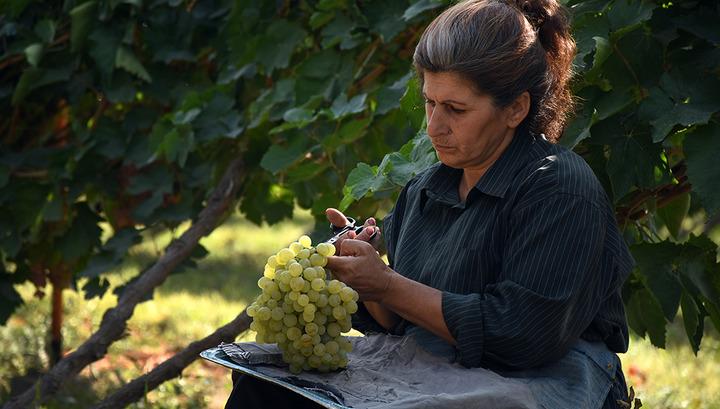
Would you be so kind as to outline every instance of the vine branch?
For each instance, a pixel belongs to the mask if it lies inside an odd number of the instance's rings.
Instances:
[[[165,254],[150,268],[124,290],[119,298],[117,306],[107,311],[104,315],[98,330],[73,352],[62,359],[31,387],[24,392],[10,399],[2,408],[6,409],[23,409],[42,404],[58,390],[66,380],[77,375],[86,366],[104,356],[110,345],[122,337],[135,308],[153,289],[162,284],[172,270],[191,254],[201,238],[213,231],[226,212],[236,200],[236,196],[246,172],[242,159],[238,158],[230,163],[221,180],[211,193],[206,205],[190,228],[178,239],[170,243]]]
[[[242,332],[249,327],[251,319],[244,310],[234,319],[208,336],[190,344],[182,351],[160,364],[148,373],[133,380],[119,389],[92,408],[95,409],[106,409],[123,408],[141,399],[147,391],[152,390],[161,384],[180,375],[185,368],[197,359],[199,353],[204,350],[217,345],[221,342],[231,342]]]

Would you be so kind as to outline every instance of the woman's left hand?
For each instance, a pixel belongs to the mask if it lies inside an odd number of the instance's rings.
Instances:
[[[357,291],[361,300],[382,302],[392,279],[396,273],[385,264],[373,246],[363,240],[346,239],[341,242],[339,256],[329,256],[327,266],[337,278]]]

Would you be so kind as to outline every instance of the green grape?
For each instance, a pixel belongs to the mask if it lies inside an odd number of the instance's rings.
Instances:
[[[305,333],[311,336],[313,336],[317,334],[318,330],[318,325],[314,323],[311,322],[305,325]]]
[[[320,357],[315,354],[314,354],[308,357],[308,364],[312,367],[317,368],[322,365],[322,362]]]
[[[353,314],[357,312],[358,310],[358,304],[354,301],[350,300],[350,301],[344,303],[344,307],[347,313],[349,314]]]
[[[294,242],[289,245],[289,249],[293,252],[293,257],[298,254],[302,249],[303,251],[303,245],[298,242]]]
[[[310,322],[314,321],[315,317],[315,313],[309,313],[303,312],[302,315],[302,317],[305,322]]]
[[[312,266],[320,266],[324,267],[327,263],[327,259],[323,256],[319,254],[316,253],[311,255],[309,259]]]
[[[346,310],[341,306],[337,306],[333,308],[333,317],[334,317],[338,320],[342,320],[346,315]]]
[[[270,279],[274,279],[276,274],[276,272],[275,268],[271,267],[268,265],[266,265],[264,271],[263,275],[268,278]]]
[[[278,267],[277,258],[277,256],[276,255],[272,255],[268,257],[267,262],[266,264],[271,267],[274,268]]]
[[[330,280],[327,284],[329,294],[337,294],[340,292],[344,285],[343,283],[337,280],[333,279],[334,280]]]
[[[266,278],[268,277],[263,276],[258,280],[257,284],[259,288],[264,289],[267,284],[273,282],[272,279]]]
[[[309,298],[307,294],[301,294],[298,298],[297,303],[298,301],[298,304],[304,307],[308,305],[309,303]]]
[[[282,330],[283,327],[281,322],[278,320],[272,320],[268,322],[268,325],[272,333],[276,333]]]
[[[314,268],[316,272],[316,277],[320,278],[324,280],[327,278],[326,271],[322,266],[315,266]]]
[[[304,280],[302,292],[305,293],[309,292],[311,289],[310,282],[306,280]]]
[[[322,291],[325,287],[325,280],[321,278],[314,278],[311,282],[311,286],[313,290],[318,291]]]
[[[340,327],[337,323],[333,322],[327,325],[327,333],[330,337],[335,338],[336,338],[340,335],[341,331]],[[291,339],[289,336],[287,337]]]
[[[340,305],[342,303],[338,294],[333,294],[328,297],[328,304],[332,307],[336,307]]]
[[[318,254],[324,257],[328,257],[334,255],[335,253],[335,249],[334,245],[327,243],[320,243],[316,248]]]
[[[310,267],[311,267],[311,264],[308,258],[304,258],[299,260],[299,264],[303,267],[303,269]]]
[[[308,291],[308,293],[307,294],[311,303],[316,303],[319,298],[320,294],[319,292],[313,289],[313,290]]]
[[[283,318],[283,323],[288,327],[294,327],[297,323],[298,320],[296,315],[292,314],[286,314]]]
[[[254,303],[247,307],[246,311],[249,317],[254,317],[257,311],[257,307],[258,308]]]
[[[295,255],[289,248],[285,248],[280,250],[277,254],[277,260],[278,264],[282,265],[286,265],[286,263],[293,259]]]
[[[335,341],[330,341],[325,344],[325,349],[328,353],[332,355],[336,354],[339,350],[339,344]]]
[[[276,272],[275,282],[289,284],[289,282],[292,277],[287,269],[277,269]]]
[[[284,301],[282,305],[283,312],[287,315],[287,314],[291,314],[295,311],[294,310],[292,306],[292,301],[289,302],[285,301]]]
[[[268,307],[262,306],[257,312],[256,317],[261,321],[266,321],[270,319],[271,317],[271,311]]]
[[[288,266],[288,270],[289,272],[291,277],[299,277],[303,272],[303,268],[301,264],[297,262],[293,262]]]
[[[303,270],[303,276],[306,280],[311,281],[317,277],[316,272],[316,270],[312,267],[308,267]]]
[[[302,336],[302,332],[299,328],[295,327],[292,327],[288,328],[287,333],[286,332],[287,339],[292,341],[297,340]]]
[[[310,253],[309,249],[305,248],[301,250],[300,250],[296,256],[298,260],[308,259],[311,253]]]
[[[271,299],[267,301],[265,305],[266,306],[271,309],[271,310],[277,306],[277,301],[273,300],[275,299]]]
[[[352,351],[352,346],[351,342],[344,338],[340,338],[338,342],[342,351],[346,353],[348,353]]]
[[[340,297],[343,302],[346,302],[353,301],[356,293],[352,288],[346,286],[341,289],[339,293]]]
[[[313,322],[317,323],[318,325],[323,326],[327,323],[327,315],[321,314],[316,314],[315,318]]]
[[[304,311],[302,312],[309,314],[315,314],[317,308],[316,306],[312,304],[309,304],[304,307]]]
[[[285,313],[282,308],[278,307],[276,307],[272,309],[271,316],[272,320],[278,321],[282,320],[285,315]]]
[[[293,277],[290,282],[290,286],[292,290],[298,292],[302,291],[304,287],[305,281],[302,277]]]
[[[311,247],[312,246],[312,242],[310,237],[306,235],[302,235],[298,240],[299,243],[306,249]]]
[[[341,332],[347,332],[351,330],[352,328],[352,324],[350,319],[347,316],[342,319],[338,319],[338,323],[340,326]]]
[[[314,347],[314,352],[313,350],[314,355],[318,356],[319,357],[323,357],[325,354],[325,349],[326,351],[325,344],[324,346],[321,342],[320,344],[316,344]]]
[[[302,347],[312,346],[312,336],[308,334],[302,334],[300,338],[300,341],[302,345]]]
[[[281,282],[278,284],[280,291],[284,292],[282,293],[287,293],[291,291],[291,289],[289,285],[285,283]]]
[[[318,299],[316,303],[317,307],[321,308],[327,306],[328,304],[328,297],[326,294],[320,293],[318,297]]]
[[[304,307],[297,302],[299,301],[294,301],[293,304],[293,308],[295,312],[302,312],[304,311]]]

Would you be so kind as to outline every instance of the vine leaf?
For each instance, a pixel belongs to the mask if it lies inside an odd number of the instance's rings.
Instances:
[[[75,7],[70,11],[71,23],[71,52],[78,52],[84,45],[92,27],[94,25],[96,9],[96,0],[91,0]]]
[[[412,19],[425,11],[437,8],[443,5],[442,1],[432,0],[418,0],[405,10],[402,17],[406,22]]]
[[[688,168],[688,177],[693,186],[693,190],[698,196],[709,217],[716,215],[720,212],[720,190],[717,183],[720,179],[720,168],[717,164],[717,152],[720,152],[720,125],[712,123],[708,125],[696,128],[685,138],[684,147]]]
[[[130,73],[135,75],[147,82],[152,82],[151,76],[140,62],[132,51],[125,47],[122,46],[117,49],[117,53],[115,59],[115,66],[123,69]]]
[[[664,223],[672,237],[677,240],[683,221],[687,215],[690,207],[690,202],[691,200],[689,191],[676,197],[665,205],[657,210],[657,215]]]

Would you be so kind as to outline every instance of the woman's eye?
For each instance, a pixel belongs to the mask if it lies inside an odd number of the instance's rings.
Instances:
[[[435,102],[431,100],[426,99],[425,102],[426,105],[429,105],[434,107],[435,106]]]
[[[454,113],[459,114],[466,112],[465,111],[464,109],[454,108],[456,107],[449,106],[450,110]]]

